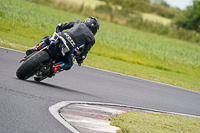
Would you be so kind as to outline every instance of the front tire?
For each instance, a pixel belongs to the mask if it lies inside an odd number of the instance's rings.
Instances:
[[[27,79],[33,75],[35,71],[42,62],[49,61],[50,57],[48,53],[45,51],[40,51],[38,52],[25,61],[17,70],[16,72],[16,76],[20,79],[25,80]]]

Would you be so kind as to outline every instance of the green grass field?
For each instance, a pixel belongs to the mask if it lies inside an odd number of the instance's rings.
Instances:
[[[182,41],[168,38],[128,28],[124,26],[120,26],[112,23],[105,22],[100,20],[101,26],[96,38],[96,44],[89,53],[87,58],[84,62],[85,65],[91,66],[117,72],[165,83],[182,87],[197,91],[200,91],[200,81],[199,83],[200,75],[200,46]],[[87,17],[55,9],[29,2],[25,0],[0,0],[0,46],[6,47],[23,51],[37,44],[44,37],[42,36],[51,35],[54,31],[58,23],[71,21],[77,19],[83,20]],[[152,118],[151,123],[155,122],[158,123],[157,119],[158,115],[154,116],[150,114],[138,114],[136,123],[142,126],[146,123],[145,118]],[[184,122],[181,126],[185,127],[187,126],[196,128],[192,131],[199,131],[199,125],[193,125],[200,122],[193,119],[191,123]],[[127,124],[126,120],[130,117],[132,122],[136,117],[132,118],[132,114],[127,114],[129,117],[125,117],[125,121],[121,123],[121,119],[117,120],[118,126],[123,127],[123,124]],[[183,118],[174,118],[164,117],[161,121],[166,121],[171,118],[173,122],[174,120]],[[179,125],[174,125],[171,129],[179,131]],[[131,131],[135,129],[127,129],[126,125],[124,130],[122,127],[122,132],[127,130]],[[165,129],[172,126],[165,123]],[[160,130],[160,125],[154,128]],[[147,131],[142,132],[147,132],[151,130],[147,128]]]
[[[112,118],[111,117],[112,123],[110,124],[119,127],[120,127],[121,130],[117,132],[120,133],[165,133],[199,133],[200,129],[199,122],[200,124],[200,119],[194,118],[190,118],[176,115],[160,114],[147,113],[135,112],[128,112],[121,115],[117,115]]]
[[[200,75],[200,46],[182,41],[168,38],[128,28],[124,26],[120,26],[116,24],[105,22],[100,20],[101,25],[98,33],[96,36],[96,43],[90,52],[90,56],[85,60],[85,64],[87,65],[118,72],[143,78],[170,84],[197,91],[200,91],[200,81],[199,83]],[[14,1],[16,0],[0,0],[1,3],[0,8],[0,45],[3,46],[25,51],[27,48],[31,47],[40,41],[44,37],[42,36],[51,35],[55,30],[57,24],[74,20],[79,19],[83,21],[86,17],[71,13],[58,10],[26,1],[22,0]]]

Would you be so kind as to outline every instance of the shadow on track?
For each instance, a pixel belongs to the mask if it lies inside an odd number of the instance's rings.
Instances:
[[[64,90],[71,92],[85,95],[94,97],[99,98],[100,98],[100,97],[86,93],[79,91],[78,91],[71,89],[59,86],[47,83],[34,81],[28,80],[21,80],[23,81],[32,83],[46,86],[50,87],[56,89],[54,88]]]

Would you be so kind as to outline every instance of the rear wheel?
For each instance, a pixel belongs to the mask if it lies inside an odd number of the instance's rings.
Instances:
[[[50,59],[49,54],[45,51],[40,51],[38,52],[28,59],[17,69],[16,74],[19,79],[25,80],[32,76],[33,75],[35,71],[41,63],[49,60]]]

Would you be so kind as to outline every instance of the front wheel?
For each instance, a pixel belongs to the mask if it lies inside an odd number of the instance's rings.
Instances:
[[[49,61],[50,57],[48,53],[45,51],[39,51],[28,59],[17,69],[16,74],[19,79],[25,80],[32,76],[33,76],[33,75],[35,71],[42,62]]]

